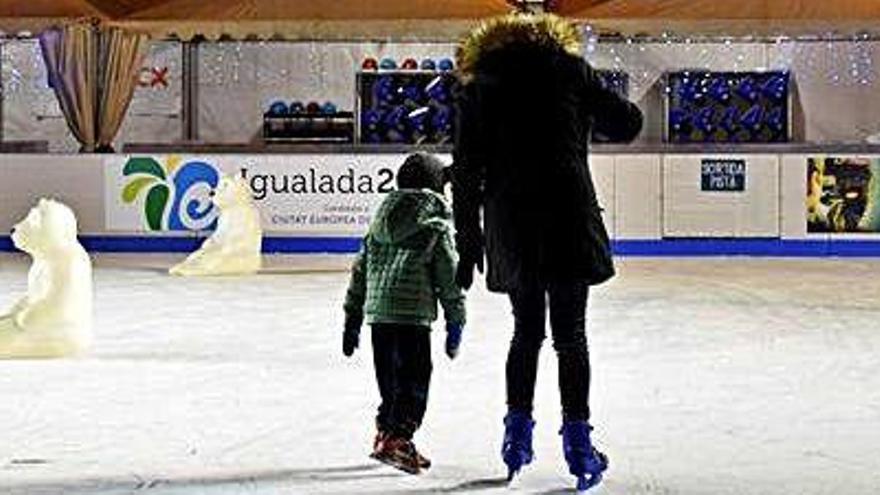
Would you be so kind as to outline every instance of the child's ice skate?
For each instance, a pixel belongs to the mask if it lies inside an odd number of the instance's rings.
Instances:
[[[382,430],[378,430],[374,438],[373,446],[373,450],[369,457],[378,460],[380,456],[380,452],[384,447],[384,442],[391,436]],[[431,467],[431,460],[425,457],[416,450],[418,464],[421,469],[427,469]],[[414,444],[412,448],[415,448]]]
[[[382,447],[384,442],[388,436],[386,432],[380,429],[379,429],[374,437],[372,449],[370,456],[371,458],[375,458]]]
[[[377,441],[377,448],[370,457],[383,463],[410,474],[420,474],[422,470],[429,468],[431,464],[430,460],[422,456],[416,449],[412,441],[386,434],[383,439]]]
[[[431,467],[431,460],[421,454],[412,442],[410,442],[415,452],[418,464],[420,468],[426,470]]]
[[[583,492],[601,482],[603,473],[608,467],[609,462],[607,456],[593,447],[590,436],[592,428],[586,421],[580,420],[576,421],[564,421],[560,434],[563,438],[563,447],[565,458],[569,466],[570,473],[577,477],[577,491]]]
[[[532,434],[535,423],[530,414],[518,411],[511,411],[504,417],[505,431],[502,449],[502,458],[508,469],[508,482],[512,481],[523,466],[531,463],[533,459]]]

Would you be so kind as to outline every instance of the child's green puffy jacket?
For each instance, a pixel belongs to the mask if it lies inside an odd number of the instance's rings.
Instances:
[[[403,323],[429,326],[437,317],[437,300],[443,306],[446,322],[465,325],[464,295],[454,281],[457,262],[450,208],[442,196],[429,190],[404,189],[390,193],[383,202],[376,213],[354,265],[344,307],[348,320],[359,323],[366,312],[367,323]]]

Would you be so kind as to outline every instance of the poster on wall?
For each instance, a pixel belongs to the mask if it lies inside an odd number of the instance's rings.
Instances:
[[[880,158],[850,157],[811,157],[807,159],[806,190],[807,233],[873,233],[880,232]]]
[[[210,200],[211,192],[223,174],[240,176],[246,181],[261,215],[264,231],[298,235],[360,236],[365,232],[373,213],[385,195],[395,189],[395,172],[406,156],[390,154],[362,155],[224,155],[208,156],[186,155],[136,155],[108,157],[105,162],[105,220],[107,230],[131,232],[166,233],[198,232],[215,228],[218,212]],[[449,163],[449,157],[440,157]]]

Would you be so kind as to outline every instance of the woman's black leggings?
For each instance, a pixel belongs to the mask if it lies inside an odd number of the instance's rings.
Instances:
[[[545,335],[546,310],[549,304],[550,322],[554,348],[559,360],[558,379],[564,418],[568,420],[588,420],[590,415],[589,405],[590,367],[585,325],[589,286],[582,281],[521,288],[509,293],[515,319],[515,328],[509,351],[506,367],[508,409],[532,412],[539,354]]]

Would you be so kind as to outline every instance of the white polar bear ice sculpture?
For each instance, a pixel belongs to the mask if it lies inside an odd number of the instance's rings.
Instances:
[[[24,220],[14,226],[12,237],[15,246],[34,258],[28,274],[27,294],[7,312],[0,314],[0,358],[48,358],[74,355],[86,350],[92,342],[92,321],[93,301],[91,260],[77,239],[77,223],[74,213],[65,205],[54,200],[41,199]]]
[[[213,195],[213,202],[219,210],[217,230],[202,245],[199,249],[191,254],[183,261],[169,270],[169,274],[188,276],[226,275],[240,275],[257,273],[261,267],[262,230],[259,213],[253,202],[249,188],[243,179],[223,176]]]

